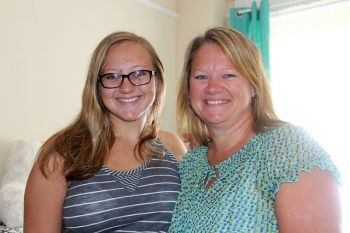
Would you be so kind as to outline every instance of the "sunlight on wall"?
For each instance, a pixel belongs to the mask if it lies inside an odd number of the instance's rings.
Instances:
[[[300,12],[271,18],[271,72],[273,96],[277,113],[284,120],[303,126],[331,155],[342,174],[342,185],[341,190],[343,217],[343,232],[350,232],[350,224],[346,219],[350,218],[350,166],[349,137],[350,127],[350,97],[349,93],[350,81],[349,61],[350,51],[350,2],[341,3]]]

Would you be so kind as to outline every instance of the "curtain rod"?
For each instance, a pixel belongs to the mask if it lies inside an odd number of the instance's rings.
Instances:
[[[245,10],[240,10],[235,13],[237,14],[235,15],[240,16],[247,13],[251,13],[251,9],[243,9]]]
[[[276,4],[274,4],[270,5],[270,16],[272,17],[289,13],[293,13],[296,12],[313,8],[325,6],[330,5],[347,2],[349,0],[323,0],[321,1],[314,2],[310,2],[307,4],[302,4],[286,7],[287,5],[292,3]],[[247,13],[251,13],[251,9],[250,8],[237,11],[235,15],[240,16]]]

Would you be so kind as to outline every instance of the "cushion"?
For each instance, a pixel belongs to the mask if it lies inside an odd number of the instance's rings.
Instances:
[[[23,226],[23,219],[24,193],[26,182],[36,156],[37,152],[41,145],[41,142],[33,142],[22,140],[15,143],[11,149],[4,166],[3,175],[0,181],[0,222],[3,222],[6,226],[11,228]]]

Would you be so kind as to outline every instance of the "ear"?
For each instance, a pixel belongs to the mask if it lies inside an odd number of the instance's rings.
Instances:
[[[157,78],[155,78],[155,86],[158,91],[159,79]]]
[[[160,82],[158,78],[155,78],[154,81],[154,85],[156,93],[156,97],[159,96],[160,88]]]
[[[256,95],[256,91],[255,87],[251,86],[251,96],[253,99]]]

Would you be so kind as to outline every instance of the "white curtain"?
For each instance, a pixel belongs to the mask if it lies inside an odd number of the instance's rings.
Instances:
[[[270,46],[271,76],[274,101],[277,112],[281,118],[304,127],[316,138],[331,155],[336,164],[343,174],[343,184],[341,191],[343,206],[344,232],[350,232],[350,225],[348,219],[350,219],[350,138],[350,8],[350,1],[343,2],[275,16],[270,19]]]

